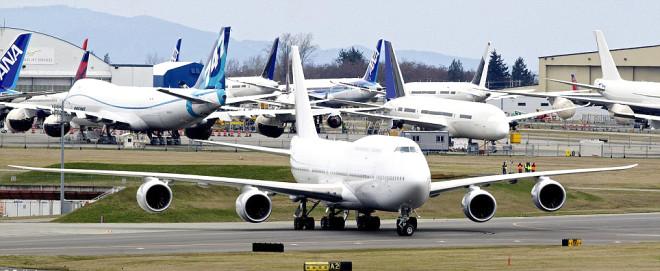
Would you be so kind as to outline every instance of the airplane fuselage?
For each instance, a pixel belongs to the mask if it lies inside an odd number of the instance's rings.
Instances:
[[[364,137],[354,142],[335,141],[316,138],[310,139],[295,136],[291,142],[291,153],[290,160],[292,173],[296,181],[300,183],[331,184],[342,183],[341,196],[343,200],[333,207],[356,210],[370,210],[397,211],[402,207],[416,208],[421,206],[428,200],[430,185],[430,171],[427,163],[417,144],[411,140],[403,137],[375,136]]]
[[[613,80],[597,79],[594,83],[596,86],[603,87],[605,91],[601,91],[601,95],[606,98],[612,100],[619,100],[627,102],[640,103],[652,105],[660,105],[660,83],[654,82],[633,81],[621,80]]]
[[[227,97],[240,97],[256,95],[267,94],[274,92],[278,87],[278,82],[264,78],[260,76],[253,76],[251,77],[228,77],[226,80],[226,91]]]
[[[412,82],[404,84],[404,89],[407,95],[413,95],[430,96],[447,99],[474,102],[483,102],[490,96],[488,92],[469,82]]]
[[[208,103],[198,104],[160,92],[154,88],[146,87],[132,87],[118,86],[104,81],[93,79],[83,79],[76,82],[68,92],[49,95],[41,95],[27,99],[24,103],[34,104],[56,108],[61,108],[62,99],[66,99],[64,107],[69,109],[88,112],[95,117],[94,113],[98,113],[98,117],[107,116],[111,119],[125,120],[128,129],[135,131],[160,130],[171,130],[185,128],[200,122],[207,116],[219,108]],[[202,90],[188,89],[197,97],[207,99],[219,103],[223,102],[224,98],[217,93],[215,89]],[[172,91],[180,91],[183,89],[172,89]]]
[[[339,78],[335,79],[309,79],[305,80],[305,85],[311,96],[318,98],[324,99],[327,97],[329,99],[337,99],[358,102],[366,102],[374,98],[378,93],[374,91],[369,91],[359,88],[369,88],[375,90],[381,89],[380,85],[368,82],[362,79],[356,78]],[[295,90],[295,83],[289,86],[293,90]],[[354,87],[350,85],[361,86],[359,87]]]
[[[446,123],[446,126],[422,125],[432,129],[440,129],[447,130],[453,138],[466,138],[490,140],[499,140],[507,137],[509,130],[509,123],[503,111],[492,105],[488,104],[421,96],[404,96],[387,102],[384,107],[388,109],[390,116],[419,119],[420,121]]]

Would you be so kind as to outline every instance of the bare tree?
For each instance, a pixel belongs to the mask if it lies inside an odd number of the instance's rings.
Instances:
[[[163,57],[160,57],[157,52],[153,51],[155,52],[150,53],[146,56],[145,63],[146,64],[154,65],[160,63],[167,61],[167,59]]]
[[[290,33],[283,33],[280,37],[280,44],[278,48],[278,54],[280,57],[278,63],[278,74],[277,78],[281,81],[284,81],[287,73],[287,62],[288,64],[291,50],[291,46],[296,45],[299,47],[301,61],[303,65],[309,64],[311,57],[318,49],[318,45],[313,43],[313,35],[310,33],[299,33],[294,35]]]

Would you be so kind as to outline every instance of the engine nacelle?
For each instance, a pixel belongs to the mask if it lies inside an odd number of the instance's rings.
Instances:
[[[150,177],[145,179],[145,182],[137,189],[136,197],[138,204],[144,211],[151,213],[157,213],[165,211],[171,205],[173,193],[167,183],[155,178]]]
[[[267,220],[271,213],[272,209],[272,204],[271,200],[266,193],[250,186],[249,188],[243,189],[243,191],[236,200],[236,212],[240,218],[247,222],[255,223],[259,223]]]
[[[475,222],[485,222],[490,220],[494,216],[496,211],[497,205],[495,198],[488,192],[477,187],[471,187],[469,191],[465,195],[462,200],[462,205],[463,211],[466,217]]]
[[[24,132],[32,128],[33,123],[36,115],[34,110],[29,110],[22,108],[11,109],[7,115],[5,119],[5,127],[9,130],[14,133]]]
[[[260,114],[256,119],[255,123],[257,124],[257,131],[258,133],[268,137],[275,138],[281,136],[284,132],[285,127],[283,122],[276,118],[267,117]]]
[[[197,124],[191,127],[185,128],[184,131],[184,135],[189,138],[191,139],[200,140],[208,140],[212,134],[212,129],[214,122],[210,121],[205,122]]]
[[[64,122],[60,121],[60,114],[53,114],[47,117],[46,117],[43,123],[43,128],[46,134],[51,137],[61,137],[61,126],[64,125],[64,134],[68,133],[71,127],[70,123],[65,117]]]
[[[326,121],[328,126],[332,128],[337,128],[341,126],[342,124],[342,118],[340,114],[334,113],[329,115]]]
[[[575,107],[575,104],[571,101],[565,98],[561,97],[556,97],[553,102],[552,105],[553,109],[561,109]],[[576,112],[575,108],[571,109],[557,112],[557,115],[561,118],[565,120],[570,118],[574,116]]]
[[[565,190],[561,184],[547,177],[543,176],[539,177],[537,182],[534,186],[531,191],[532,199],[536,207],[541,210],[549,212],[553,212],[559,210],[564,204],[566,200],[566,194]]]
[[[634,121],[634,112],[629,106],[620,104],[613,104],[608,107],[608,110],[616,122],[617,124],[624,125],[632,124]]]

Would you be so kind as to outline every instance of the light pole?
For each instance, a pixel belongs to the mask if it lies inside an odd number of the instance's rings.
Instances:
[[[60,111],[60,120],[59,118],[60,126],[60,170],[61,168],[60,175],[60,215],[64,215],[64,203],[65,199],[64,184],[64,133],[65,135],[64,128],[64,106],[65,102],[69,97],[67,93],[67,96],[62,99]]]

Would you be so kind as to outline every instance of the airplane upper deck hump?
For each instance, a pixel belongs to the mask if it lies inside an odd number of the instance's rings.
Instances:
[[[381,48],[384,40],[383,39],[379,39],[377,43],[376,49],[373,54],[368,64],[368,66],[364,76],[363,75],[363,80],[373,83],[376,83],[377,79],[379,63]]]
[[[225,89],[225,67],[226,63],[228,46],[230,35],[230,27],[223,27],[220,32],[219,36],[215,43],[211,52],[194,87],[197,89]]]
[[[0,90],[9,90],[14,88],[18,80],[18,77],[23,65],[24,56],[26,55],[29,42],[31,37],[31,33],[24,33],[17,36],[15,40],[8,46],[0,59]]]
[[[295,102],[296,124],[297,135],[302,138],[317,138],[318,136],[314,122],[308,95],[308,92],[305,86],[305,80],[301,61],[298,46],[292,46],[291,51],[293,81],[296,87],[295,96]]]
[[[271,80],[273,80],[274,76],[274,74],[277,58],[277,53],[279,41],[279,37],[274,40],[274,41],[272,45],[271,50],[269,54],[267,62],[261,75],[261,77]]]
[[[602,73],[602,79],[609,80],[621,80],[621,78],[612,56],[610,52],[604,36],[603,32],[599,30],[595,30],[594,32],[596,39],[598,50],[599,55],[601,63]]]
[[[396,56],[390,41],[385,41],[385,73],[386,95],[386,99],[393,99],[405,96],[404,86],[404,82]]]

